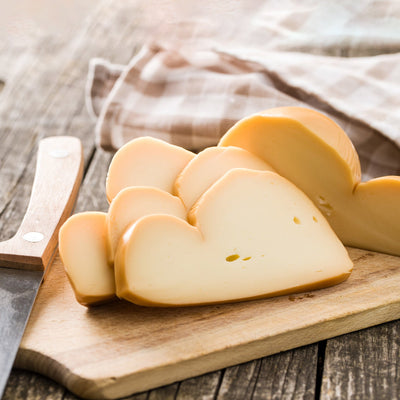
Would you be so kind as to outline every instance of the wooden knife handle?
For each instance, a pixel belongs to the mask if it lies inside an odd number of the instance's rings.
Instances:
[[[76,137],[60,136],[45,138],[39,142],[36,171],[29,203],[26,213],[16,234],[9,240],[0,243],[0,265],[8,267],[28,269],[45,269],[51,262],[55,254],[58,244],[58,232],[60,227],[72,212],[82,178],[83,172],[83,158],[81,142]]]

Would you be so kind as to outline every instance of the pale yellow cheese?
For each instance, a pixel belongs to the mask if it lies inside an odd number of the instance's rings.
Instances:
[[[268,164],[253,154],[240,148],[232,147],[210,147],[201,152],[189,162],[179,175],[175,182],[174,189],[174,194],[180,197],[188,211],[204,192],[215,182],[231,169],[236,168],[245,168],[257,170],[274,170]]]
[[[343,130],[329,118],[313,110],[297,107],[284,107],[269,110],[243,119],[230,129],[220,141],[219,146],[238,146],[251,152],[266,161],[280,174],[288,179],[307,194],[314,203],[324,214],[340,239],[347,245],[396,255],[400,255],[400,176],[388,176],[360,183],[361,169],[357,154],[350,140]]]
[[[177,176],[190,160],[194,157],[193,153],[182,148],[154,138],[148,137],[141,137],[131,141],[118,150],[111,161],[108,172],[106,183],[106,192],[109,203],[123,188],[134,186],[148,186],[157,188],[172,193],[174,183]]]
[[[115,296],[115,289],[114,270],[108,265],[107,258],[107,243],[106,214],[99,212],[83,212],[85,213],[76,214],[71,217],[64,223],[59,232],[59,252],[68,277],[77,299],[82,304],[87,305],[107,301]]]
[[[107,214],[99,212],[88,212],[77,214],[69,218],[60,230],[59,239],[60,254],[77,299],[81,303],[85,305],[93,304],[105,301],[115,297],[115,283],[113,265],[114,254],[121,236],[128,226],[144,216],[152,214],[160,214],[173,215],[186,221],[186,210],[180,199],[168,193],[155,188],[145,187],[130,187],[122,190],[113,200]]]
[[[159,189],[148,187],[130,187],[124,189],[118,193],[111,203],[107,216],[107,225],[110,242],[109,261],[113,262],[114,255],[120,238],[129,225],[135,222],[141,217],[152,214],[162,214],[173,215],[179,218],[186,220],[186,210],[182,202],[179,198]]]
[[[323,216],[308,198],[290,182],[273,172],[242,169],[233,169],[216,182],[199,200],[192,209],[188,218],[192,224],[173,216],[163,215],[153,215],[142,218],[128,228],[120,241],[115,260],[115,275],[118,296],[138,304],[168,306],[204,304],[224,302],[269,296],[318,288],[338,283],[346,279],[352,270],[352,263],[345,249]]]

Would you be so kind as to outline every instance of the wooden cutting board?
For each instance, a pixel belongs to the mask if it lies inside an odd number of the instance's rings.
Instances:
[[[348,249],[355,264],[353,273],[347,281],[334,287],[295,295],[224,305],[161,309],[140,307],[123,301],[119,301],[89,309],[77,303],[65,275],[60,259],[57,257],[40,291],[16,360],[16,366],[39,372],[54,379],[79,396],[96,399],[110,399],[124,396],[208,372],[392,320],[400,318],[400,258],[356,249]]]

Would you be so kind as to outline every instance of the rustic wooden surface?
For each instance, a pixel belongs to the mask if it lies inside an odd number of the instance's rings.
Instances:
[[[147,32],[140,24],[140,8],[137,1],[101,0],[74,35],[57,37],[40,34],[27,44],[5,41],[0,42],[0,163],[1,173],[0,196],[0,241],[9,238],[16,232],[27,206],[34,173],[36,146],[39,138],[54,135],[73,135],[79,137],[84,144],[85,180],[77,205],[78,210],[106,210],[103,182],[110,156],[95,148],[93,138],[93,124],[85,109],[83,91],[89,58],[97,56],[104,57],[113,62],[124,63],[137,51]],[[200,399],[356,399],[369,398],[389,399],[400,397],[398,336],[400,332],[400,325],[397,321],[257,360],[132,396],[126,399]],[[61,399],[72,400],[78,398],[59,385],[40,375],[25,371],[13,370],[3,399]],[[339,50],[339,55],[359,55],[357,49]],[[376,49],[370,48],[370,54],[377,54]]]

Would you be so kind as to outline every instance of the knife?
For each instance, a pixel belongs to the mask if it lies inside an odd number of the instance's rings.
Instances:
[[[58,246],[58,230],[71,213],[77,196],[83,173],[83,163],[82,148],[80,140],[74,137],[60,136],[45,138],[39,142],[36,170],[30,199],[26,213],[15,236],[8,240],[0,243],[0,398],[2,398],[9,375],[26,325],[37,293],[44,276],[48,271]]]

